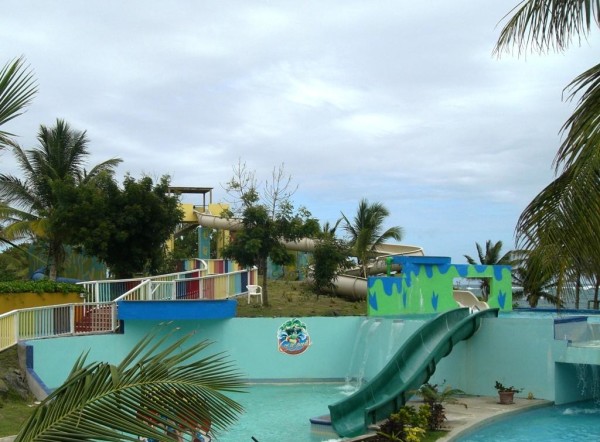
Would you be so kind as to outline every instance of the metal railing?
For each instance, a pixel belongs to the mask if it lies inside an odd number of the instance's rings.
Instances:
[[[225,299],[238,296],[247,292],[247,285],[256,280],[255,269],[221,274],[166,281],[146,279],[114,300],[136,301],[199,300],[203,299],[208,300]]]
[[[29,308],[13,311],[0,315],[0,352],[21,340],[84,334],[113,332],[118,328],[117,311],[117,301],[124,300],[128,301],[145,300],[155,301],[190,300],[207,300],[226,299],[247,293],[247,285],[257,283],[257,269],[252,269],[209,275],[205,275],[209,266],[202,260],[202,268],[153,277],[118,280],[89,281],[80,283],[87,291],[83,303]],[[227,264],[215,264],[223,270],[230,270]]]
[[[0,352],[21,340],[38,339],[52,337],[98,333],[114,332],[118,326],[115,303],[87,303],[85,304],[65,304],[52,306],[28,308],[9,312],[0,315]]]
[[[189,270],[168,274],[149,277],[130,278],[130,279],[86,281],[77,284],[83,286],[86,292],[85,299],[86,302],[111,302],[119,298],[124,294],[130,292],[143,282],[147,280],[162,282],[169,282],[187,279],[206,275],[208,267],[205,262],[203,268]]]

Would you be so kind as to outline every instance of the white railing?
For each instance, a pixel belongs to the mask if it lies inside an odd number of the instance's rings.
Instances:
[[[88,303],[84,304],[66,304],[51,306],[29,308],[13,311],[0,315],[0,351],[14,345],[19,341],[24,340],[73,335],[79,335],[112,332],[116,330],[118,325],[115,303]]]
[[[155,280],[148,278],[118,297],[114,301],[150,301],[195,300],[204,299],[211,300],[232,298],[248,292],[245,284],[242,283],[242,275],[247,274],[246,282],[250,277],[250,272],[257,272],[253,269],[222,274],[203,276],[167,281]],[[254,274],[254,280],[256,280],[256,274]]]
[[[84,303],[31,308],[16,310],[0,315],[0,351],[16,344],[19,340],[84,334],[113,332],[118,328],[117,311],[117,301],[124,300],[130,301],[141,300],[159,301],[172,300],[210,300],[231,298],[246,293],[248,284],[254,284],[257,280],[257,269],[253,269],[203,276],[190,276],[201,275],[205,270],[193,270],[152,277],[122,280],[91,281],[80,283],[88,292]]]
[[[207,273],[207,266],[206,262],[199,260],[203,265],[203,268],[190,270],[155,276],[114,280],[109,280],[87,281],[78,283],[78,285],[82,285],[87,293],[85,298],[86,302],[110,302],[120,297],[124,294],[132,290],[146,280],[157,281],[167,281],[167,282],[187,279],[192,275],[197,275],[201,276]]]

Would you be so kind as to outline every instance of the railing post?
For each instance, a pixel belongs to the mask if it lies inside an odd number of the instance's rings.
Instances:
[[[14,327],[15,327],[14,334],[14,338],[15,342],[19,342],[19,321],[20,313],[18,310],[15,314]]]
[[[69,308],[70,318],[70,334],[74,335],[75,333],[75,304],[70,304]]]
[[[99,303],[100,301],[100,293],[99,287],[100,283],[98,282],[97,281],[94,285],[94,296],[93,296],[95,303]]]

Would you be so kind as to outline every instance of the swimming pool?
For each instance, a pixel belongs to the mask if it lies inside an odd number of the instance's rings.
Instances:
[[[479,431],[458,439],[461,442],[500,441],[521,442],[542,441],[546,442],[575,441],[587,441],[600,440],[600,404],[593,401],[580,402],[582,403],[559,406],[546,407],[521,413],[514,417],[504,419],[484,427]]]
[[[214,438],[215,442],[252,442],[252,436],[259,442],[278,442],[289,440],[296,442],[316,442],[341,440],[332,433],[312,431],[309,418],[328,413],[328,405],[344,398],[344,384],[336,383],[300,383],[296,384],[252,384],[249,388],[247,393],[230,395],[245,407],[245,412],[231,429],[225,433],[218,435]]]

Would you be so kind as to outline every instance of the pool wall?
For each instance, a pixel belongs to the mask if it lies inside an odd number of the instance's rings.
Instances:
[[[350,377],[372,378],[397,350],[404,340],[429,318],[423,318],[308,317],[300,319],[306,324],[312,344],[304,353],[297,355],[284,354],[278,350],[277,330],[287,318],[237,318],[225,320],[181,321],[164,326],[168,328],[179,327],[178,334],[194,333],[192,340],[209,340],[215,342],[206,351],[210,353],[227,352],[244,377],[251,381],[288,381],[327,380],[338,381]],[[591,388],[582,389],[581,378],[586,369],[577,364],[563,363],[567,349],[567,341],[554,340],[554,322],[552,318],[537,319],[509,317],[505,318],[484,319],[480,330],[471,338],[456,345],[451,354],[440,362],[431,382],[448,384],[472,394],[495,395],[494,381],[524,389],[518,396],[526,397],[530,392],[534,397],[554,401],[558,404],[588,399],[592,396]],[[143,320],[127,320],[124,334],[100,335],[46,339],[28,342],[33,348],[33,369],[37,375],[51,390],[63,382],[77,357],[84,351],[90,351],[88,361],[106,361],[117,364],[138,340],[150,330],[158,326],[158,322]],[[592,385],[591,374],[585,374],[587,384]]]

